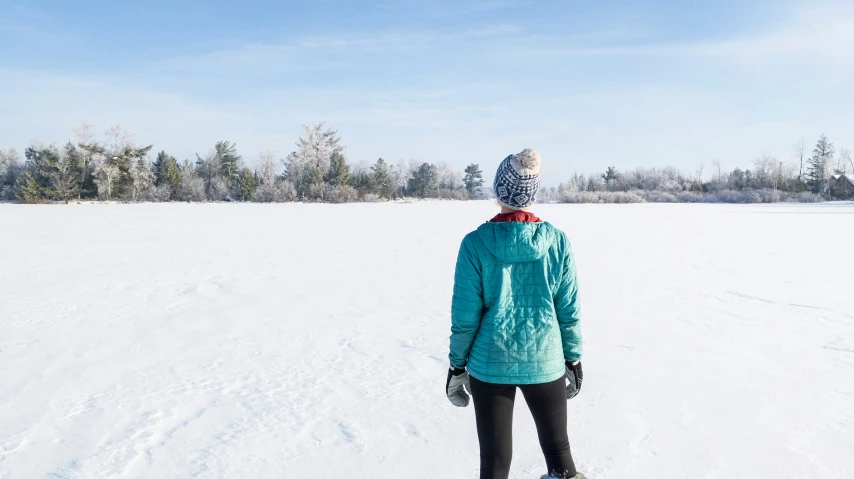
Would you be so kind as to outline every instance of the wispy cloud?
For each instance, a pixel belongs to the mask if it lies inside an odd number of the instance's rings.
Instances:
[[[740,59],[751,59],[786,56],[792,54],[808,54],[815,55],[827,60],[846,60],[854,58],[854,18],[835,18],[820,24],[807,24],[796,27],[774,30],[759,34],[708,41],[655,44],[594,46],[572,46],[542,47],[531,45],[514,49],[513,54],[524,56],[674,56],[697,57],[716,57]],[[560,39],[552,38],[549,43],[555,44],[566,43]]]
[[[522,30],[517,25],[496,25],[453,31],[389,31],[364,35],[308,37],[296,40],[285,45],[286,47],[321,48],[331,48],[350,47],[375,49],[404,49],[416,47],[428,47],[439,43],[487,38],[491,37],[517,34]]]
[[[186,72],[224,76],[235,75],[257,77],[305,71],[328,71],[366,65],[365,60],[358,55],[423,53],[435,49],[447,49],[463,47],[470,43],[483,42],[493,38],[520,35],[522,28],[508,23],[454,30],[429,30],[413,31],[389,30],[381,32],[307,36],[278,43],[249,43],[233,48],[219,50],[199,55],[182,55],[158,61],[145,67],[177,73]]]

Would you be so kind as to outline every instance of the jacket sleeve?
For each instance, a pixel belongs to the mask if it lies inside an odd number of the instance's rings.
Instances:
[[[452,304],[452,320],[449,358],[451,365],[457,368],[464,368],[467,362],[475,336],[479,328],[484,308],[483,299],[482,272],[480,262],[476,251],[469,238],[466,238],[461,245],[456,266]]]
[[[563,262],[561,279],[554,300],[554,304],[561,334],[564,357],[566,361],[574,362],[581,359],[582,349],[582,341],[580,323],[580,307],[578,297],[578,284],[575,260],[569,242],[565,241],[565,253]]]

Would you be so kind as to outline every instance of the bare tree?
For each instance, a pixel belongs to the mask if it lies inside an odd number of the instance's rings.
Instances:
[[[413,162],[400,159],[393,168],[392,172],[392,176],[394,188],[394,194],[399,197],[402,197],[405,189],[409,181],[413,176]]]
[[[848,167],[851,166],[852,174],[854,174],[854,161],[852,158],[850,150],[846,148],[840,148],[838,162],[837,170],[846,175],[848,174]]]
[[[114,124],[105,130],[106,145],[110,152],[114,154],[128,148],[132,148],[135,142],[135,136],[120,124]]]
[[[780,162],[772,155],[767,153],[754,160],[753,179],[756,187],[765,188],[771,187],[776,190],[777,188],[777,173],[779,169]]]
[[[451,165],[446,162],[441,162],[438,166],[438,180],[437,196],[442,199],[442,189],[452,191],[461,185],[462,179],[462,175],[454,169]]]
[[[717,174],[716,180],[719,182],[723,181],[722,180],[722,168],[720,162],[716,159],[712,161],[713,166],[716,170]]]
[[[118,167],[106,161],[101,161],[96,167],[94,172],[95,180],[94,180],[98,188],[98,192],[101,199],[110,200],[113,198],[113,188],[120,175],[120,171]]]
[[[129,172],[131,179],[131,197],[133,201],[139,201],[142,199],[146,199],[153,188],[154,184],[154,175],[145,160],[140,159],[131,165]]]
[[[806,151],[805,140],[802,139],[801,141],[793,146],[793,157],[799,164],[798,182],[802,184],[803,180],[804,162],[806,158]]]
[[[184,160],[180,167],[181,181],[181,185],[179,197],[184,201],[191,202],[198,202],[205,201],[206,197],[205,192],[205,184],[203,179],[196,174],[195,167],[189,160]]]
[[[258,185],[254,197],[256,201],[269,203],[276,202],[290,201],[296,198],[296,191],[293,184],[287,180],[280,180],[280,176],[277,171],[274,152],[268,150],[261,153],[259,161],[259,167],[256,174],[258,179]]]

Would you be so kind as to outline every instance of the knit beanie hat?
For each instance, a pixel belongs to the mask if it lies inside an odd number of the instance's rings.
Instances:
[[[540,175],[541,157],[534,149],[526,149],[519,153],[509,156],[502,161],[497,170],[494,185],[494,191],[500,203],[508,208],[515,210],[521,210],[529,207],[535,203],[540,184]]]

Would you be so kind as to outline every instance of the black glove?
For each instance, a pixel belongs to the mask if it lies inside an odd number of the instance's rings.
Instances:
[[[467,407],[470,399],[470,387],[469,376],[465,369],[452,367],[449,370],[446,385],[446,395],[451,403],[455,406],[460,407]]]
[[[565,365],[566,367],[566,377],[568,381],[568,384],[566,388],[567,396],[568,400],[573,398],[579,394],[583,379],[583,375],[582,366],[580,361],[575,364],[566,361]]]

